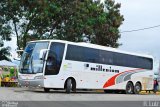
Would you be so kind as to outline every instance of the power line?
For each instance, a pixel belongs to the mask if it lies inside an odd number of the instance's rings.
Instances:
[[[125,31],[121,31],[120,33],[124,33],[135,32],[144,30],[151,29],[155,28],[160,27],[160,25],[158,25],[154,26],[148,27],[137,29]],[[16,36],[10,36],[13,37],[18,37]]]
[[[138,29],[131,30],[119,32],[122,33],[133,32],[140,31],[144,30],[151,29],[155,28],[160,27],[160,25],[156,25],[156,26],[147,27]]]

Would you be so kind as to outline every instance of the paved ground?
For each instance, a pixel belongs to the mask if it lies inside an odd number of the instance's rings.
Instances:
[[[136,95],[118,94],[108,94],[101,92],[95,92],[83,91],[75,93],[67,94],[63,91],[52,91],[48,93],[42,92],[44,91],[40,89],[32,90],[34,89],[24,88],[12,88],[0,87],[0,101],[35,101],[160,101],[160,95],[151,94],[147,95]]]

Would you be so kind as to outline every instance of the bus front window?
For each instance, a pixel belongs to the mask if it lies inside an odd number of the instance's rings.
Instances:
[[[32,42],[34,43],[29,43],[26,47],[22,56],[20,66],[20,73],[27,74],[31,74],[42,73],[43,71],[43,67],[44,61],[40,59],[39,58],[40,50],[45,49],[49,48],[48,47],[48,42]]]

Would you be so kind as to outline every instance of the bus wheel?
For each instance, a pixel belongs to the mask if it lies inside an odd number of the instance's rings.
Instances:
[[[66,88],[65,86],[66,92],[67,93],[69,93],[67,94],[71,93],[72,88],[73,90],[72,86],[73,86],[71,78],[70,80],[69,78],[66,82]]]
[[[133,94],[134,92],[134,87],[132,83],[130,82],[128,82],[126,86],[126,94]]]
[[[140,93],[142,88],[140,83],[138,81],[135,85],[134,89],[134,93],[137,94],[139,94]]]
[[[45,93],[46,92],[49,92],[51,90],[48,88],[44,88]]]

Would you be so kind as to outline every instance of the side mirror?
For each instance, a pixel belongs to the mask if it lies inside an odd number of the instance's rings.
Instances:
[[[47,52],[49,50],[47,49],[44,49],[40,50],[39,58],[40,60],[44,60]]]

